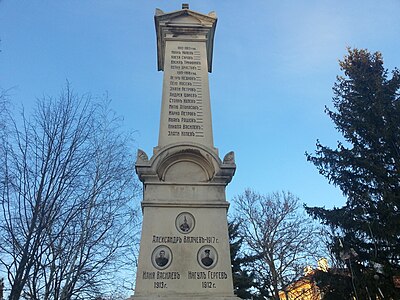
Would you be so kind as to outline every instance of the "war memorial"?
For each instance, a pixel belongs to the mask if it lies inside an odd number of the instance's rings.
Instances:
[[[136,164],[136,171],[143,184],[143,199],[142,203],[143,221],[135,291],[132,300],[163,299],[213,299],[228,300],[239,299],[234,295],[233,288],[227,222],[227,212],[229,204],[226,200],[225,190],[234,175],[236,167],[233,152],[227,153],[221,161],[213,140],[208,74],[212,69],[213,43],[217,19],[216,14],[212,12],[206,15],[190,10],[185,3],[181,9],[167,14],[157,8],[155,18],[157,42],[158,70],[164,72],[163,78],[162,102],[158,145],[153,150],[151,158],[143,151],[139,149]]]

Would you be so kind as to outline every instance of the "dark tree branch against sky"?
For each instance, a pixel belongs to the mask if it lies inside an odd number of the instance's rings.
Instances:
[[[134,266],[124,264],[134,246],[136,215],[133,200],[140,190],[134,176],[134,161],[130,147],[130,137],[119,129],[121,121],[109,108],[109,99],[96,100],[87,95],[79,96],[67,85],[58,97],[45,97],[36,101],[36,108],[31,116],[14,114],[9,116],[7,127],[3,129],[0,152],[0,229],[0,262],[8,277],[7,290],[10,300],[23,298],[36,299],[80,299],[110,292],[117,279],[119,288],[123,286],[123,278],[118,278],[126,267],[132,271]]]
[[[239,195],[233,199],[238,208],[235,218],[239,224],[238,228],[239,236],[243,238],[244,252],[249,259],[248,269],[255,279],[258,299],[279,299],[279,291],[284,289],[303,275],[304,268],[309,265],[314,265],[316,261],[324,255],[322,243],[319,247],[319,230],[307,216],[299,205],[299,198],[288,192],[276,193],[263,195],[247,189],[243,194]]]

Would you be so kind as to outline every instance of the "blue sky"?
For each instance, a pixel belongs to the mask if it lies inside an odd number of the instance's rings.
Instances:
[[[302,203],[329,207],[342,205],[344,201],[339,190],[331,186],[305,158],[304,153],[314,151],[317,137],[324,144],[334,146],[340,137],[324,112],[324,105],[331,106],[332,88],[336,75],[340,74],[338,62],[346,53],[346,47],[366,48],[372,51],[381,51],[388,70],[400,65],[400,17],[400,0],[373,1],[369,0],[331,0],[279,1],[257,0],[253,1],[225,0],[217,1],[195,0],[190,2],[190,9],[203,13],[216,10],[218,20],[214,48],[213,71],[210,75],[210,87],[215,147],[219,148],[221,158],[232,149],[236,153],[237,172],[227,190],[228,200],[249,187],[264,194],[285,189],[300,197]],[[12,101],[30,108],[36,98],[46,95],[57,95],[68,79],[76,92],[102,96],[106,91],[112,99],[112,108],[125,117],[126,130],[135,130],[136,146],[151,154],[153,147],[157,145],[161,100],[162,73],[157,71],[156,42],[153,16],[156,7],[168,12],[180,9],[182,1],[95,0],[43,1],[1,0],[0,5],[0,87],[8,90]]]

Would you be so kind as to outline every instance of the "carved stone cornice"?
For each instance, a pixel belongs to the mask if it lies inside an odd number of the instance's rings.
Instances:
[[[156,9],[155,20],[157,39],[158,70],[164,70],[165,48],[165,44],[167,39],[180,40],[186,40],[190,39],[200,41],[202,40],[206,42],[208,69],[210,73],[212,70],[212,63],[213,43],[217,18],[215,12],[211,12],[207,15],[202,14],[188,9],[185,9],[169,13],[164,13],[161,9]]]
[[[226,185],[231,181],[236,169],[233,152],[229,152],[222,161],[215,152],[200,144],[190,143],[178,143],[169,145],[158,150],[156,154],[149,160],[145,152],[139,149],[136,164],[136,171],[141,181],[145,184],[175,184],[186,185],[190,184],[203,185]],[[204,173],[203,180],[195,181],[190,178],[179,178],[172,182],[168,180],[168,172],[174,164],[185,162],[194,166],[198,166],[197,170]]]

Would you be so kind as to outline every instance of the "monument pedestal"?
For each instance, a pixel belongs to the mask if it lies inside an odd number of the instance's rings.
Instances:
[[[235,296],[213,296],[215,295],[209,296],[205,296],[201,294],[197,295],[193,294],[177,294],[174,296],[164,296],[166,295],[158,296],[151,296],[153,295],[139,297],[141,296],[133,296],[129,299],[132,300],[155,300],[164,299],[168,300],[185,299],[206,300],[238,300],[239,298]]]
[[[136,171],[144,186],[144,192],[142,204],[143,220],[135,293],[131,299],[138,300],[161,299],[218,299],[225,300],[238,299],[234,296],[233,289],[227,221],[227,210],[230,204],[226,201],[225,188],[232,178],[236,168],[233,151],[229,153],[221,160],[213,143],[208,78],[208,71],[211,71],[212,46],[216,20],[215,14],[204,15],[185,9],[167,14],[157,9],[155,18],[157,34],[159,70],[164,70],[163,90],[159,142],[150,160],[144,151],[139,150],[136,165]]]

